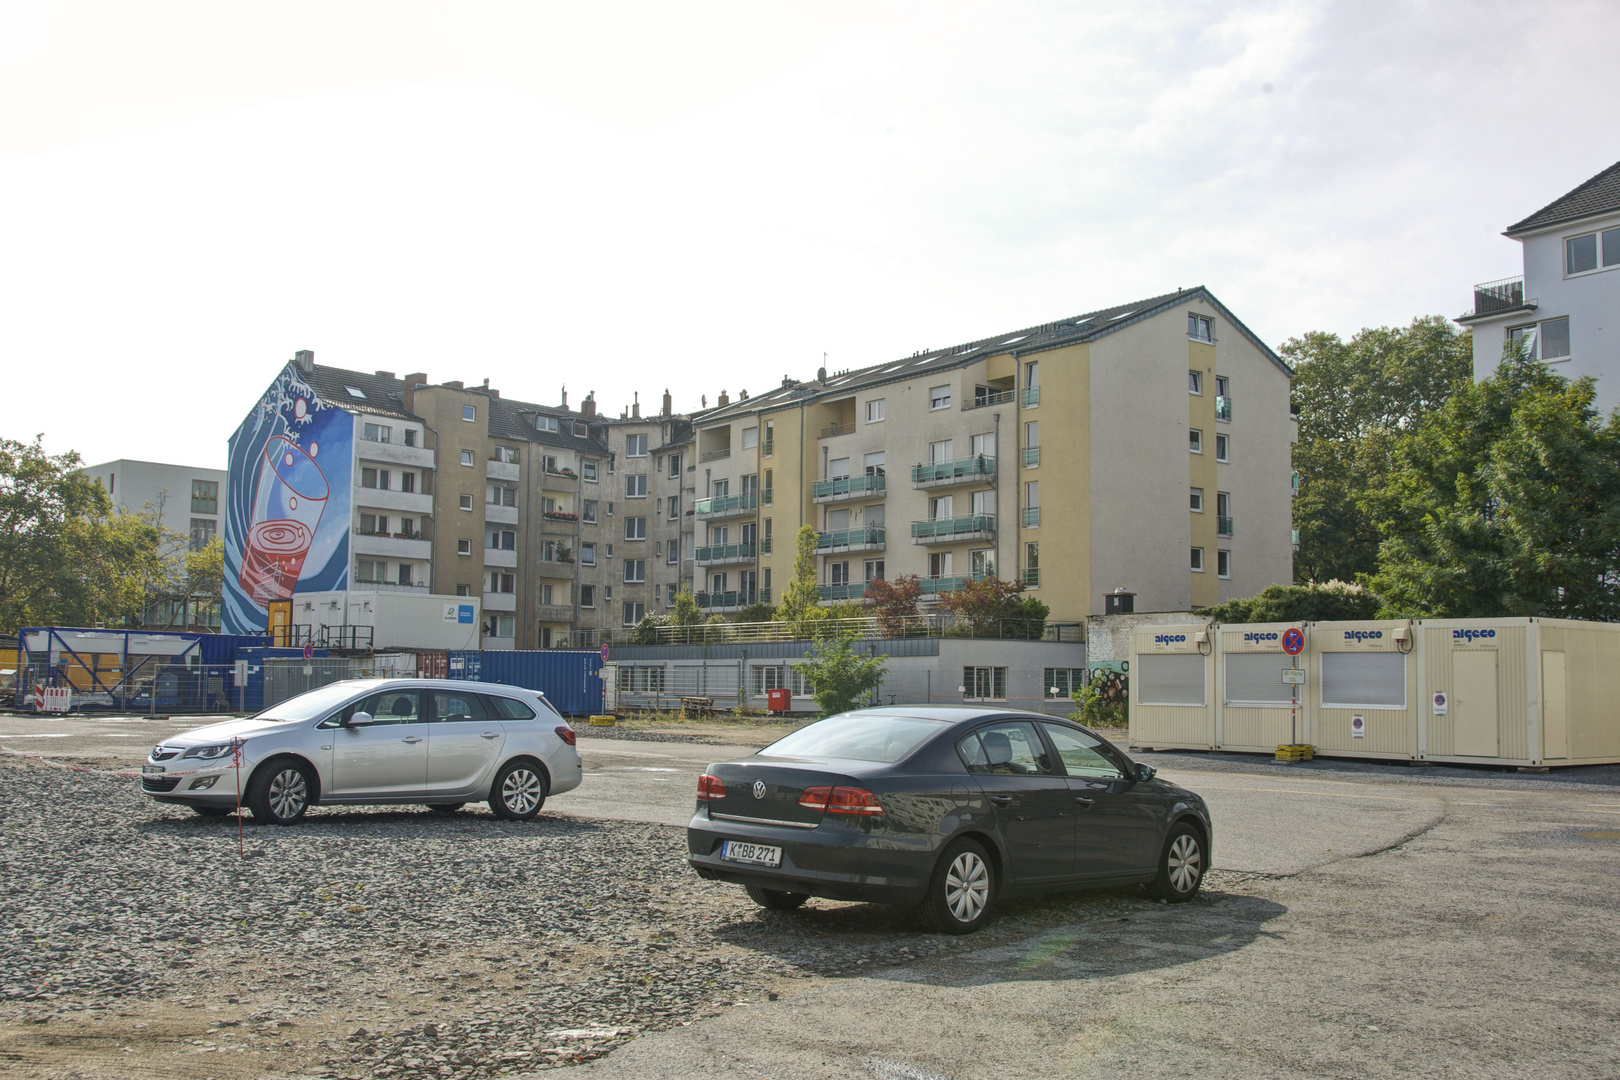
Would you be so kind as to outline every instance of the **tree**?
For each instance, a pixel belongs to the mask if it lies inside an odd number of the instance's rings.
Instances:
[[[1073,689],[1070,695],[1076,707],[1069,718],[1092,727],[1128,727],[1129,721],[1128,692],[1123,674],[1099,668],[1088,682]]]
[[[843,633],[815,642],[810,648],[808,657],[801,670],[816,699],[824,717],[861,707],[865,699],[881,682],[886,663],[883,657],[872,655],[862,656],[855,648],[856,634]]]
[[[646,613],[635,625],[631,634],[631,644],[640,645],[653,645],[659,642],[659,629],[670,624],[671,616]]]
[[[1323,584],[1273,585],[1267,587],[1254,597],[1232,600],[1220,605],[1197,610],[1195,614],[1209,617],[1221,623],[1247,623],[1321,621],[1370,619],[1376,617],[1381,605],[1379,597],[1360,585],[1332,581]]]
[[[1024,588],[1022,583],[988,576],[981,580],[970,580],[960,589],[944,594],[940,602],[941,609],[957,618],[967,634],[977,637],[1001,637],[1037,640],[1044,632],[1044,621],[1050,609],[1038,600],[1029,605],[1021,596]]]
[[[796,538],[796,553],[793,577],[784,592],[775,614],[776,620],[788,624],[795,639],[807,639],[817,636],[817,625],[828,617],[820,603],[820,594],[817,579],[815,553],[818,533],[807,525],[798,530]]]
[[[769,622],[774,619],[775,608],[769,603],[765,601],[757,601],[745,607],[736,614],[734,621],[741,623]]]
[[[920,579],[915,573],[898,576],[893,582],[878,578],[869,583],[863,597],[864,606],[875,619],[880,634],[886,638],[903,637],[918,615],[918,602],[921,595]]]
[[[1362,506],[1383,537],[1377,570],[1366,582],[1383,600],[1382,614],[1391,617],[1467,617],[1546,616],[1610,621],[1620,618],[1620,417],[1601,418],[1594,406],[1595,388],[1590,377],[1570,382],[1542,364],[1510,349],[1494,376],[1463,388],[1398,442],[1387,482],[1363,495]]]
[[[1408,328],[1364,328],[1347,343],[1331,333],[1313,332],[1285,343],[1279,352],[1296,370],[1292,396],[1299,415],[1299,440],[1292,457],[1301,485],[1292,510],[1300,535],[1295,561],[1295,581],[1352,580],[1375,569],[1380,536],[1359,502],[1363,494],[1382,486],[1394,442],[1423,418],[1442,406],[1472,375],[1472,338],[1440,315],[1414,319]]]

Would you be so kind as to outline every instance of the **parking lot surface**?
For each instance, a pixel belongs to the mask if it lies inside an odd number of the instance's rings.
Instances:
[[[1154,1073],[1172,1076],[1607,1076],[1620,1056],[1620,926],[1611,865],[1620,853],[1620,790],[1602,770],[1551,776],[1323,764],[1307,769],[1212,755],[1144,755],[1168,777],[1204,793],[1216,817],[1215,866],[1203,898],[1185,906],[1158,905],[1133,888],[1010,901],[971,939],[924,935],[906,912],[814,900],[800,913],[761,912],[734,887],[697,880],[681,858],[695,772],[751,746],[685,742],[646,732],[581,733],[587,780],[530,823],[500,822],[481,808],[444,820],[412,808],[316,809],[302,827],[274,829],[236,826],[147,801],[125,775],[154,741],[198,722],[0,718],[0,746],[51,760],[0,755],[0,1065],[23,1077],[491,1077],[590,1061],[591,1070],[623,1077],[996,1077]]]

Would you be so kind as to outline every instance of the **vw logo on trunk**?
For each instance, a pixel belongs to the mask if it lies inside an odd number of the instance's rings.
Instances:
[[[755,781],[752,788],[753,794],[756,799],[764,799],[767,789],[764,781]]]

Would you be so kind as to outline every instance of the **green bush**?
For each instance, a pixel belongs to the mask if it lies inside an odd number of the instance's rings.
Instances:
[[[1219,623],[1253,623],[1350,620],[1363,620],[1377,617],[1381,602],[1378,596],[1359,585],[1334,581],[1323,584],[1270,585],[1255,596],[1197,610],[1194,614],[1212,618]]]

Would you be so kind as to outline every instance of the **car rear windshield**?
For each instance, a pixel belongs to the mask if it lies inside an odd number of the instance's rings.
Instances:
[[[939,721],[908,717],[847,715],[832,717],[812,724],[759,751],[760,756],[803,757],[829,757],[888,763],[900,760],[942,729]]]
[[[313,719],[324,715],[354,696],[357,688],[353,683],[336,683],[301,694],[271,707],[256,715],[251,719],[266,721],[299,721]]]

